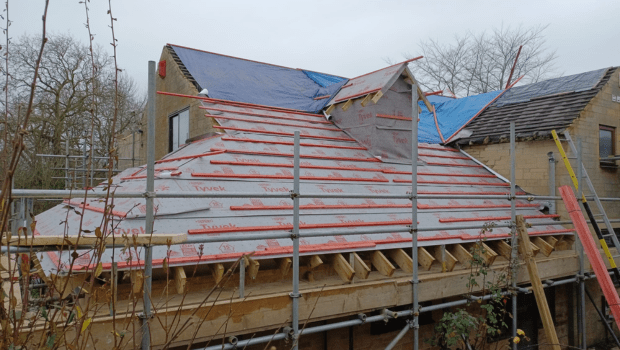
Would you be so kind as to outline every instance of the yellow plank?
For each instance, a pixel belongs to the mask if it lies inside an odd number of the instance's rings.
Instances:
[[[519,244],[519,250],[525,261],[532,285],[532,288],[538,307],[546,337],[547,344],[555,350],[559,350],[561,349],[556,331],[541,281],[537,265],[533,257],[533,252],[531,251],[530,240],[525,223],[525,221],[522,215],[517,215],[516,218],[517,231],[519,238],[524,244]]]
[[[144,281],[144,274],[143,270],[131,270],[130,275],[130,277],[134,298],[138,298],[142,296],[142,292]]]
[[[333,104],[329,106],[325,112],[328,115],[334,110],[336,105],[334,104]]]
[[[355,276],[361,279],[367,279],[370,272],[370,269],[357,253],[350,253],[354,255],[353,256]]]
[[[341,107],[343,111],[345,111],[349,109],[352,105],[354,100],[350,99],[345,103]]]
[[[452,272],[458,260],[447,250],[445,245],[438,246],[432,247],[433,251],[433,255],[435,259],[441,263],[442,268],[442,272]]]
[[[388,256],[404,271],[409,273],[413,272],[413,261],[410,255],[406,253],[403,249],[395,249],[387,252]]]
[[[174,277],[176,288],[176,290],[178,294],[184,294],[186,286],[186,274],[182,266],[178,266],[173,268],[174,273]]]
[[[283,277],[287,276],[290,270],[290,268],[292,264],[292,260],[289,258],[281,258],[283,259],[279,259],[279,264],[278,262],[280,272],[282,276]]]
[[[555,248],[556,244],[558,243],[558,239],[552,236],[546,236],[542,237],[548,244]]]
[[[448,251],[463,265],[468,267],[471,266],[472,255],[463,245],[459,244],[455,244],[448,247],[447,248]]]
[[[496,241],[492,241],[488,242],[488,245],[493,249],[500,255],[506,259],[511,260],[512,248],[509,244],[502,240],[498,240]]]
[[[540,250],[544,255],[548,257],[554,249],[553,246],[552,246],[540,237],[535,237],[533,240],[533,244],[535,244]]]
[[[248,256],[245,256],[245,266],[247,267],[247,271],[246,276],[250,278],[251,280],[255,280],[257,276],[259,269],[260,265],[258,261],[255,260]]]
[[[309,268],[313,269],[322,264],[323,264],[323,262],[321,258],[317,255],[315,255],[311,257],[309,262],[308,264]]]
[[[220,282],[222,280],[225,270],[224,266],[220,263],[215,263],[217,264],[212,264],[210,265],[213,276],[214,279],[216,284]]]
[[[340,277],[344,282],[351,282],[355,273],[355,271],[343,256],[342,254],[338,253],[333,256],[333,262],[332,264],[334,269]]]
[[[371,261],[373,266],[382,274],[389,277],[393,275],[395,268],[383,253],[379,251],[374,251],[372,255]]]
[[[383,95],[383,92],[381,90],[374,94],[374,96],[372,98],[373,103],[376,104]]]
[[[425,248],[419,246],[418,251],[418,263],[426,270],[430,270],[431,267],[435,259]]]
[[[365,107],[370,101],[372,97],[372,94],[367,94],[361,102],[362,107]]]

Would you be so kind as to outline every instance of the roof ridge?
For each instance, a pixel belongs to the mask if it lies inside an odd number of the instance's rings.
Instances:
[[[192,48],[184,46],[173,44],[167,43],[166,46],[172,46],[191,50],[221,56],[240,60],[272,66],[291,70],[306,71],[327,75],[333,76],[345,79],[349,79],[348,78],[336,75],[329,73],[325,73],[312,70],[305,69],[299,68],[294,68],[275,64],[259,61],[228,55],[218,53],[199,49]]]

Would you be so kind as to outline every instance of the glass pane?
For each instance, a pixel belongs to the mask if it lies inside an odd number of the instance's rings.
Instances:
[[[185,144],[185,142],[189,137],[189,110],[186,110],[178,114],[179,119],[178,124],[178,141],[179,145],[181,145]]]
[[[601,159],[603,159],[613,154],[612,135],[612,131],[608,130],[600,129],[599,132],[599,155]]]
[[[171,118],[171,125],[172,131],[171,129],[172,139],[172,151],[174,151],[179,148],[178,128],[179,130],[178,121],[179,120],[178,116],[175,116]]]

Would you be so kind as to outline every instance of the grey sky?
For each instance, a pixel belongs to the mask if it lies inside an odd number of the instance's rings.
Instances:
[[[296,68],[302,68],[349,77],[354,77],[385,66],[385,57],[397,61],[403,59],[402,53],[417,54],[417,41],[431,37],[443,41],[449,41],[456,34],[489,30],[502,25],[508,26],[549,24],[546,34],[548,46],[557,50],[557,68],[566,75],[620,64],[620,0],[506,1],[317,1],[282,1],[112,0],[116,35],[119,42],[118,53],[119,65],[134,78],[143,90],[146,85],[147,60],[159,60],[163,45],[169,43]],[[85,42],[89,39],[85,26],[84,5],[77,0],[50,0],[47,30],[57,33],[70,33]],[[9,0],[11,21],[10,36],[16,38],[25,33],[40,35],[43,0]],[[111,50],[110,18],[106,14],[109,1],[92,0],[90,16],[96,42]]]

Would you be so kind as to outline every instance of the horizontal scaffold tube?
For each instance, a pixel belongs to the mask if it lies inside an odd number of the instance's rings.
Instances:
[[[373,322],[384,321],[401,317],[411,316],[413,310],[408,310],[395,312],[385,309],[378,315],[369,317],[364,314],[359,314],[356,319],[312,327],[304,329],[300,336],[311,334],[319,333],[336,329],[351,327]],[[265,343],[272,341],[285,339],[288,335],[284,333],[278,333],[274,335],[268,335],[239,341],[235,344],[228,343],[223,345],[216,345],[200,349],[203,350],[220,350],[224,349],[228,350],[245,348],[247,346]],[[421,306],[418,312],[423,313],[467,304],[468,302],[480,300],[489,300],[493,295],[486,295],[482,297],[472,296],[469,298],[427,306]],[[574,283],[578,281],[578,277],[569,278],[555,281],[551,284],[544,284],[545,287]],[[518,288],[517,293],[525,293],[525,289],[530,292],[528,288]],[[587,274],[586,279],[590,278],[594,278],[594,274]],[[504,291],[501,295],[508,295],[512,293],[508,291]]]

